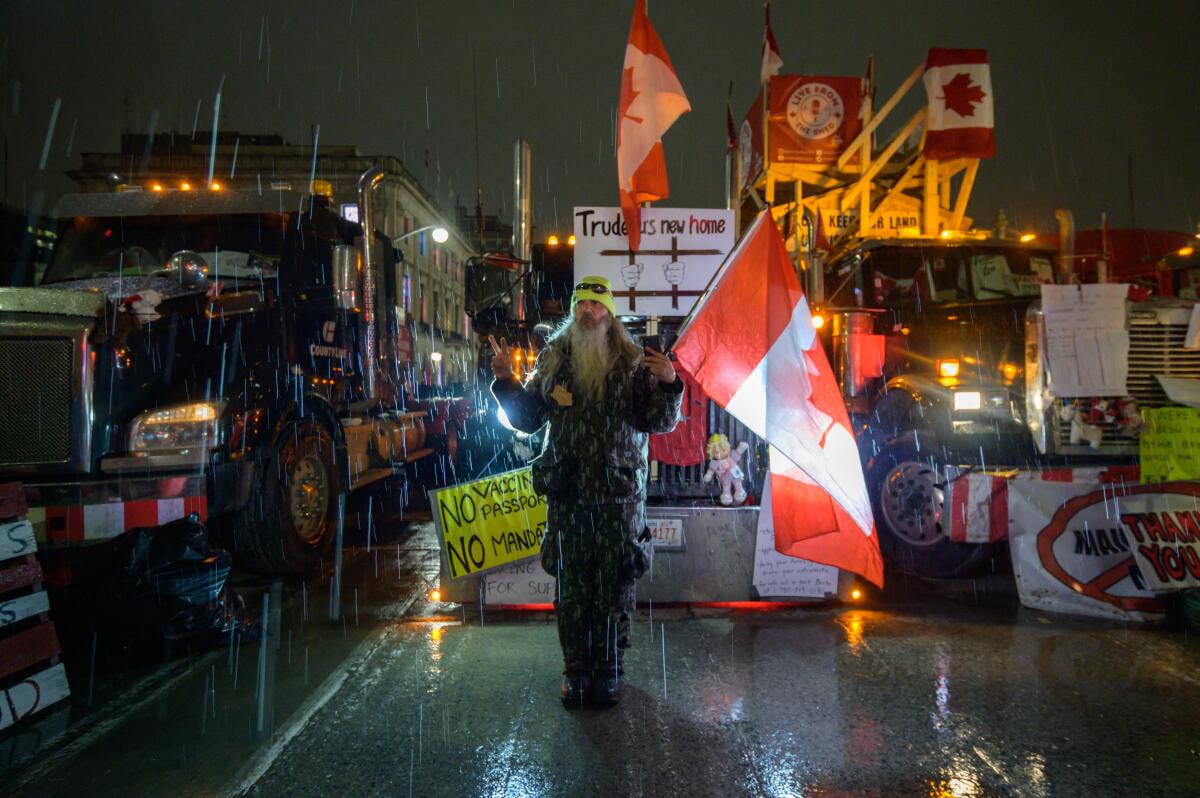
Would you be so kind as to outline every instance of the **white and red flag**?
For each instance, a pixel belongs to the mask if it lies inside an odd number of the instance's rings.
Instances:
[[[666,50],[646,14],[644,0],[636,0],[622,74],[618,111],[617,152],[620,203],[627,228],[631,251],[636,251],[640,243],[640,203],[667,198],[669,192],[665,158],[661,138],[680,115],[692,110]]]
[[[776,546],[780,552],[852,571],[882,586],[882,563],[859,455],[841,394],[817,334],[801,285],[769,212],[761,214],[725,262],[712,288],[702,297],[672,350],[706,393],[772,446],[770,479]]]
[[[994,105],[987,51],[980,49],[957,49],[931,48],[928,53],[923,77],[928,99],[924,153],[927,159],[940,160],[955,158],[989,158],[995,155]]]
[[[771,27],[769,2],[765,2],[765,24],[762,45],[760,79],[760,83],[766,84],[770,77],[778,75],[783,63],[781,55]]]

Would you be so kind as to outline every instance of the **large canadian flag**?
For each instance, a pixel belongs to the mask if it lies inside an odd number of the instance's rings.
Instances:
[[[987,51],[978,49],[955,49],[933,48],[928,51],[924,75],[924,82],[928,98],[924,155],[929,159],[940,160],[955,158],[989,158],[995,155],[994,105]]]
[[[627,228],[631,250],[637,251],[640,243],[640,203],[667,198],[669,192],[665,158],[660,138],[680,116],[691,109],[667,52],[646,14],[644,0],[636,0],[623,68],[619,100],[617,161],[621,207]]]
[[[772,446],[770,484],[777,548],[780,552],[852,571],[881,586],[883,581],[883,567],[861,464],[843,399],[817,334],[801,285],[769,212],[762,212],[726,261],[712,288],[703,296],[672,350],[707,394]]]

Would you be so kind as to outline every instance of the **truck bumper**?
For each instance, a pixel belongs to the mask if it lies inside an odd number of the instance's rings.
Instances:
[[[1137,465],[1115,465],[1072,468],[1026,469],[1006,471],[970,472],[951,479],[947,493],[946,510],[949,517],[949,539],[964,543],[988,543],[1007,539],[1009,534],[1008,489],[1010,482],[1017,480],[1030,480],[1052,482],[1085,482],[1100,485],[1136,485],[1139,481],[1139,469]]]
[[[106,541],[132,528],[160,525],[196,512],[202,522],[208,515],[208,478],[202,474],[130,476],[97,480],[81,480],[28,484],[23,485],[30,520],[40,547],[58,547]]]

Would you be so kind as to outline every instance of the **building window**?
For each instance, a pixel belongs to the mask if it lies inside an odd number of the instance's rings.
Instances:
[[[420,317],[421,323],[425,324],[428,323],[428,314],[426,293],[423,286],[420,289]]]
[[[404,310],[407,312],[411,311],[411,275],[406,271],[403,276],[402,293],[402,301]]]

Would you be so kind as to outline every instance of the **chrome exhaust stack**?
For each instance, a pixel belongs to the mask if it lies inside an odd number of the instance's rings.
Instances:
[[[1055,213],[1059,228],[1059,254],[1057,260],[1057,282],[1064,284],[1070,282],[1074,271],[1075,245],[1075,226],[1072,213],[1066,208],[1056,208]]]
[[[528,261],[531,253],[531,196],[532,192],[531,179],[531,149],[527,140],[517,139],[514,148],[514,182],[513,255],[517,258]]]
[[[373,192],[382,183],[385,176],[384,169],[374,167],[363,173],[358,182],[359,221],[363,231],[362,247],[363,265],[362,291],[363,311],[363,329],[360,338],[364,392],[367,400],[374,401],[379,398],[379,358],[378,353],[381,321],[379,317],[378,296],[381,262],[374,239],[373,212]]]

